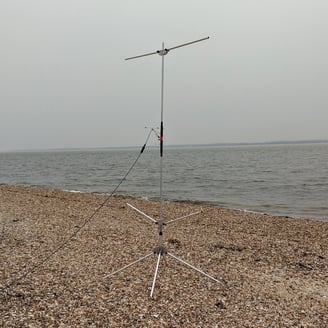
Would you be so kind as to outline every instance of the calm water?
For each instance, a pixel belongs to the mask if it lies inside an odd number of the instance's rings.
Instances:
[[[231,147],[167,148],[164,153],[163,190],[166,199],[179,200],[203,201],[234,208],[298,217],[310,217],[328,220],[328,144],[296,144],[292,145],[266,145]],[[76,151],[24,153],[0,153],[0,183],[23,185],[33,185],[74,191],[108,193],[113,190],[130,167],[140,150],[117,150],[95,151]],[[159,157],[158,150],[146,150],[130,174],[120,187],[117,193],[141,197],[156,198],[159,194]]]

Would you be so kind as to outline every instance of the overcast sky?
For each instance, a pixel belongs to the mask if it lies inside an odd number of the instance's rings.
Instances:
[[[0,0],[0,150],[83,147],[130,146],[143,144],[147,133],[144,126],[157,127],[160,121],[160,89],[161,57],[156,55],[129,61],[123,58],[161,49],[162,41],[168,47],[210,36],[209,40],[174,50],[165,57],[165,94],[164,123],[166,144],[195,144],[225,142],[246,142],[309,139],[328,139],[328,18],[328,0],[163,0]]]

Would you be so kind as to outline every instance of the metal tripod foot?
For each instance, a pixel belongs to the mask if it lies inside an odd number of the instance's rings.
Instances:
[[[168,252],[167,254],[179,262],[180,262],[196,271],[202,274],[212,280],[216,282],[220,283],[220,281],[213,277],[209,275],[203,271],[194,266],[183,260],[179,258],[172,254],[173,253]]]
[[[144,260],[153,254],[154,253],[150,253],[146,255],[133,262],[132,262],[125,266],[103,277],[104,278],[108,278],[120,272],[121,272],[137,263],[142,261]]]

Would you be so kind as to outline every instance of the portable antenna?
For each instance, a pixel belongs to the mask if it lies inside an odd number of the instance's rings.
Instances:
[[[219,282],[220,281],[210,275],[190,264],[167,251],[166,247],[163,246],[163,226],[198,214],[202,212],[199,211],[174,219],[164,222],[163,215],[163,209],[164,205],[163,198],[163,157],[164,135],[164,125],[163,123],[164,119],[163,115],[164,111],[164,57],[172,50],[210,39],[208,37],[196,40],[169,48],[165,48],[162,42],[162,49],[153,52],[126,58],[124,60],[130,60],[157,54],[161,56],[162,60],[161,71],[161,99],[160,132],[159,138],[160,144],[160,180],[159,193],[160,203],[159,220],[156,220],[132,205],[131,204],[127,204],[130,208],[149,220],[150,221],[158,225],[158,245],[152,252],[158,255],[155,271],[150,294],[150,297],[153,297],[161,256],[167,255],[190,268],[202,274],[215,282]],[[148,253],[148,254],[115,271],[103,277],[108,278],[148,258],[152,253]]]

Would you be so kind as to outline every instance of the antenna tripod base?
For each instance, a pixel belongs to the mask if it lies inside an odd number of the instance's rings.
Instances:
[[[152,298],[154,292],[158,271],[160,263],[161,256],[167,255],[191,269],[220,284],[220,281],[203,271],[199,269],[193,265],[181,259],[168,251],[166,247],[162,246],[160,241],[160,245],[153,249],[153,253],[154,254],[158,255],[154,276],[151,289],[150,297]],[[138,259],[119,269],[103,277],[103,278],[107,278],[111,277],[116,274],[123,271],[132,266],[144,260],[149,257],[152,253],[149,253],[148,254]],[[127,204],[130,208],[137,212],[149,220],[155,222],[153,223],[157,224],[160,223],[145,213],[141,211],[135,207],[129,204]],[[175,219],[169,221],[164,224],[170,223],[201,213],[201,210],[182,217]],[[165,223],[161,221],[162,225]]]

